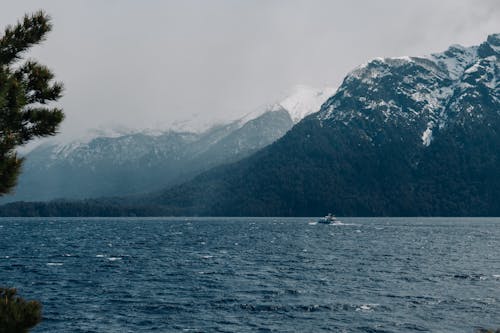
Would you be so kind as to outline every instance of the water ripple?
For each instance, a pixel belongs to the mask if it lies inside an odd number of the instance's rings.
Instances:
[[[224,219],[214,218],[166,219],[4,219],[0,220],[0,279],[4,285],[17,287],[22,296],[42,301],[44,321],[32,332],[333,332],[472,332],[479,327],[497,327],[500,310],[500,219],[344,219],[344,225],[336,227],[311,223],[311,219],[251,218]]]

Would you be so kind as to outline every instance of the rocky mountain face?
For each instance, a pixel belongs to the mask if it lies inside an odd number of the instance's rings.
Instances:
[[[26,156],[23,171],[14,194],[3,197],[2,202],[22,200],[41,201],[59,198],[69,199],[124,195],[157,190],[188,180],[196,174],[223,163],[234,162],[270,144],[282,136],[298,121],[304,116],[319,109],[332,90],[318,90],[303,86],[297,88],[281,102],[237,120],[210,128],[200,133],[172,130],[154,134],[142,133],[123,134],[114,137],[98,136],[88,141],[76,141],[65,144],[47,144],[37,147]]]

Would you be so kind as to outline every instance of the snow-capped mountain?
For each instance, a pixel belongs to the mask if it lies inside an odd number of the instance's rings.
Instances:
[[[466,47],[454,45],[444,52],[424,57],[411,57],[376,59],[357,68],[347,75],[337,92],[323,104],[320,111],[307,116],[278,141],[237,164],[214,169],[184,184],[147,199],[163,209],[164,215],[172,211],[167,207],[176,207],[176,213],[208,215],[316,216],[332,210],[341,215],[391,215],[395,216],[414,215],[461,216],[482,215],[498,216],[500,209],[500,131],[499,59],[500,34],[492,35],[480,46]]]
[[[268,145],[283,136],[300,117],[318,110],[327,97],[325,90],[317,90],[304,86],[295,88],[282,102],[261,109],[239,119],[198,131],[184,131],[180,128],[193,128],[189,121],[174,126],[175,129],[159,131],[144,130],[140,131],[101,129],[93,132],[83,138],[64,143],[46,143],[34,149],[26,155],[26,160],[15,194],[3,197],[2,202],[18,200],[45,200],[57,198],[79,198],[122,195],[160,189],[186,180],[196,174],[219,164],[238,160]]]
[[[348,74],[338,91],[323,107],[317,118],[323,123],[332,123],[339,122],[347,126],[364,127],[370,123],[378,121],[399,127],[405,126],[412,131],[416,131],[414,139],[418,138],[424,146],[429,146],[438,131],[457,121],[466,122],[477,121],[485,117],[483,108],[497,106],[499,98],[498,75],[498,63],[500,38],[498,34],[488,36],[487,41],[478,46],[466,47],[454,45],[444,52],[424,57],[410,57],[377,59],[359,67]],[[378,134],[366,132],[368,140],[376,140]]]

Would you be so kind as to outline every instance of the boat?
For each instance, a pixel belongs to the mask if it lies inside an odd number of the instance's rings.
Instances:
[[[334,216],[336,215],[333,215],[330,213],[324,217],[320,218],[317,222],[323,224],[341,224],[343,223]]]

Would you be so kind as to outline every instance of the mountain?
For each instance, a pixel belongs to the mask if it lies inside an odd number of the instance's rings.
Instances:
[[[77,140],[63,144],[44,144],[34,149],[26,155],[22,174],[14,194],[3,197],[2,202],[22,200],[41,201],[59,198],[73,199],[82,198],[125,195],[158,190],[185,181],[202,172],[220,164],[237,161],[270,144],[286,133],[301,118],[319,109],[322,103],[331,95],[332,89],[326,88],[319,90],[304,86],[297,86],[280,102],[263,108],[242,118],[198,132],[181,130],[170,130],[157,133],[140,132],[98,135],[87,140]]]
[[[500,130],[499,61],[500,35],[490,35],[482,45],[471,47],[453,46],[444,52],[424,57],[414,57],[375,59],[349,73],[336,93],[328,99],[319,112],[305,118],[278,141],[248,158],[234,164],[217,168],[196,178],[192,181],[148,198],[148,202],[166,207],[165,213],[209,215],[262,215],[315,216],[332,210],[341,215],[500,215]]]
[[[214,168],[178,186],[141,196],[80,202],[54,202],[47,204],[15,204],[1,208],[0,214],[11,215],[21,212],[28,215],[185,215],[316,216],[332,211],[339,215],[406,216],[500,216],[500,105],[499,78],[500,34],[494,34],[479,46],[465,47],[454,45],[444,52],[428,56],[376,59],[355,69],[347,75],[339,89],[324,103],[319,111],[304,118],[282,137],[272,144],[241,160]]]

